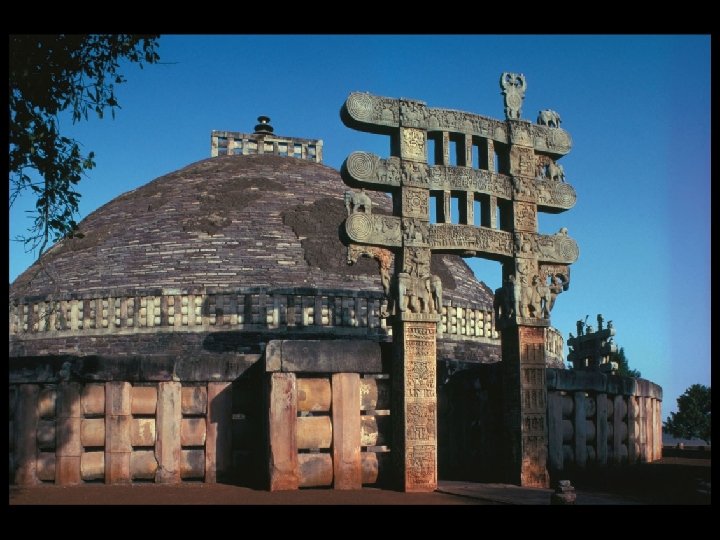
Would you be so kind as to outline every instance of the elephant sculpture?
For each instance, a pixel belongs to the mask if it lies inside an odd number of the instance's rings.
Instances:
[[[349,190],[345,192],[344,197],[345,206],[348,214],[362,212],[367,214],[371,213],[372,202],[369,196],[365,192],[363,188],[359,193]]]
[[[559,128],[561,121],[560,115],[555,111],[548,109],[539,111],[537,120],[537,124],[541,125],[545,125],[549,127]]]
[[[433,275],[428,278],[430,287],[430,291],[432,299],[431,307],[434,312],[439,314],[442,310],[442,282],[440,276]]]
[[[561,164],[558,164],[550,160],[547,167],[547,175],[550,180],[565,181],[565,177],[564,170]]]
[[[412,313],[429,313],[436,312],[441,305],[441,300],[442,288],[440,280],[434,276],[428,276],[421,278],[415,277],[406,272],[401,272],[396,277],[398,305],[396,309],[400,312],[410,311]],[[394,306],[392,312],[395,312]]]

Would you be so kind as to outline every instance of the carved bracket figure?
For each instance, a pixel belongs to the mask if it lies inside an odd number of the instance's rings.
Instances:
[[[550,127],[559,128],[562,121],[559,114],[555,111],[549,109],[545,109],[538,112],[537,124],[546,126]]]
[[[387,249],[374,246],[368,246],[353,244],[349,244],[347,262],[350,265],[355,264],[359,258],[363,256],[375,259],[378,263],[383,291],[387,298],[390,293],[390,283],[391,269],[394,259],[393,253]]]
[[[547,156],[541,155],[537,159],[536,179],[546,180],[559,181],[565,182],[565,175],[563,166],[557,163]]]
[[[507,119],[520,119],[521,109],[527,85],[523,74],[511,73],[505,72],[501,75],[500,84],[504,96],[505,114]]]
[[[344,197],[345,206],[348,214],[348,216],[354,213],[362,213],[371,214],[372,202],[369,196],[365,192],[364,187],[359,193],[349,190],[345,192]]]

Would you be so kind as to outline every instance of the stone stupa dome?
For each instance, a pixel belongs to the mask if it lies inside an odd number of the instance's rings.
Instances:
[[[10,285],[11,356],[78,354],[89,355],[167,354],[175,348],[185,351],[194,338],[201,357],[207,353],[207,339],[198,342],[197,333],[220,331],[254,331],[254,339],[229,347],[229,352],[261,352],[267,339],[286,336],[335,338],[353,336],[389,341],[388,328],[379,314],[383,300],[377,261],[363,257],[351,266],[338,231],[346,215],[343,196],[347,189],[336,169],[308,160],[258,154],[217,156],[194,163],[117,197],[85,218],[78,227],[82,237],[59,241]],[[432,273],[442,277],[444,310],[438,351],[448,358],[483,362],[499,360],[499,340],[492,321],[492,291],[476,279],[461,257],[438,254],[432,258]],[[391,214],[392,202],[383,194],[372,193],[373,212]],[[154,334],[165,345],[150,344],[148,333]],[[93,340],[77,345],[85,336]]]

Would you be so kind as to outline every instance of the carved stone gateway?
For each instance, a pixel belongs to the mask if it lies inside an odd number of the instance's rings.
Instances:
[[[389,297],[387,315],[392,323],[395,352],[393,380],[395,404],[393,450],[404,491],[433,491],[437,484],[436,361],[436,327],[440,318],[442,289],[440,279],[430,273],[431,252],[483,257],[498,261],[503,265],[503,286],[495,292],[496,325],[502,332],[507,470],[507,481],[525,486],[548,487],[544,336],[557,295],[569,287],[569,264],[576,261],[580,250],[565,228],[550,236],[537,233],[537,211],[559,213],[575,206],[576,194],[556,160],[570,151],[571,137],[559,127],[559,114],[550,123],[541,113],[537,126],[519,118],[527,82],[521,74],[503,73],[500,82],[505,98],[505,121],[454,110],[427,107],[423,101],[394,99],[352,92],[340,112],[345,125],[363,131],[391,136],[391,156],[385,159],[366,152],[353,152],[342,165],[342,178],[350,187],[388,192],[393,196],[394,216],[374,215],[363,191],[346,195],[348,217],[345,223],[350,262],[361,254],[375,257],[374,252],[357,246],[375,246],[394,254],[394,272],[391,277],[385,264],[383,283]],[[428,139],[434,141],[434,163],[428,163]],[[431,198],[436,201],[437,219],[430,223]],[[458,217],[451,216],[452,198],[457,198]],[[457,164],[451,166],[450,153],[454,144]]]

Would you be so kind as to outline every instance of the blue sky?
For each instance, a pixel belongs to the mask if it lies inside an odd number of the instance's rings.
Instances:
[[[528,85],[521,117],[534,121],[539,109],[557,109],[574,141],[573,150],[561,160],[568,180],[578,192],[576,207],[560,215],[540,215],[540,232],[551,234],[564,225],[580,247],[580,258],[572,267],[571,288],[558,298],[551,319],[566,339],[577,319],[601,313],[615,323],[617,344],[624,347],[631,366],[665,389],[664,416],[676,407],[676,398],[693,382],[710,385],[710,36],[520,36],[162,36],[159,51],[163,65],[124,68],[128,82],[118,87],[119,110],[116,117],[73,124],[68,116],[60,117],[64,131],[95,152],[97,165],[81,183],[81,218],[121,194],[162,175],[209,156],[211,129],[251,132],[259,114],[269,115],[278,134],[324,139],[324,163],[337,168],[351,151],[362,150],[388,156],[388,139],[347,129],[340,121],[339,110],[350,91],[366,91],[385,96],[421,99],[432,107],[446,107],[503,119],[503,103],[498,82],[501,71],[524,72]],[[476,274],[492,288],[500,286],[500,264],[467,259]],[[10,241],[10,281],[34,261],[20,243]],[[29,221],[23,213],[33,202],[23,198],[10,210],[10,238],[22,233]]]

